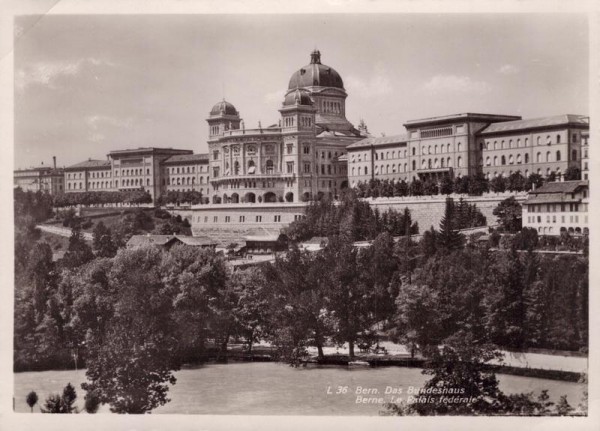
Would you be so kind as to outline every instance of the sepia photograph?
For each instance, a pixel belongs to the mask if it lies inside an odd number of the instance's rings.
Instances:
[[[5,225],[14,228],[14,242],[8,245],[6,300],[12,329],[2,333],[10,344],[5,376],[13,384],[4,407],[14,422],[55,418],[47,413],[78,414],[78,421],[132,415],[183,415],[203,429],[202,417],[277,417],[301,423],[314,417],[382,421],[397,428],[433,416],[515,418],[524,421],[570,416],[572,428],[589,427],[590,399],[590,257],[594,256],[590,185],[595,164],[590,157],[590,121],[597,77],[593,48],[598,16],[584,12],[344,13],[59,13],[16,13],[12,18],[12,158],[12,186],[6,185],[13,206]],[[63,416],[61,429],[77,428]]]

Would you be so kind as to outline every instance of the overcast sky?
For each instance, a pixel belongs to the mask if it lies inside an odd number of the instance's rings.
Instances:
[[[566,113],[588,114],[588,41],[587,18],[583,15],[456,15],[311,15],[279,16],[269,15],[221,16],[179,15],[18,17],[15,22],[15,166],[20,168],[49,163],[56,154],[59,166],[67,166],[89,158],[104,158],[109,151],[144,146],[184,148],[206,153],[207,117],[212,106],[224,97],[237,107],[248,128],[277,123],[280,105],[291,74],[309,62],[312,49],[320,49],[322,63],[335,68],[341,75],[349,95],[346,104],[347,118],[356,125],[362,117],[374,135],[403,133],[405,120],[464,112],[476,112],[520,115],[527,118]]]

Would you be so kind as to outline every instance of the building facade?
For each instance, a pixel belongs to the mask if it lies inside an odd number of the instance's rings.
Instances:
[[[15,188],[20,188],[24,191],[41,192],[46,192],[54,195],[63,193],[65,188],[64,176],[64,172],[62,168],[58,169],[56,166],[56,157],[53,157],[53,167],[47,166],[34,167],[26,169],[18,169],[13,171],[13,180]]]
[[[373,179],[403,180],[408,181],[431,178],[437,180],[444,176],[457,177],[482,173],[489,179],[498,176],[508,176],[517,171],[526,176],[536,173],[546,177],[553,173],[560,178],[569,167],[576,167],[587,172],[587,164],[582,163],[587,154],[587,143],[589,135],[589,117],[577,115],[563,115],[527,120],[523,120],[517,116],[465,113],[461,114],[407,121],[404,125],[408,134],[388,137],[369,138],[359,141],[348,146],[348,165],[350,186]]]
[[[366,136],[352,125],[345,117],[345,101],[347,97],[342,78],[334,69],[321,63],[319,50],[311,53],[311,62],[293,74],[279,112],[280,116],[278,123],[265,128],[247,129],[236,108],[230,103],[223,101],[214,105],[207,120],[209,128],[209,151],[212,194],[212,203],[299,202],[325,196],[335,198],[341,189],[347,187],[347,166],[342,157],[346,154],[346,147]]]
[[[557,236],[564,232],[577,235],[589,233],[588,215],[589,195],[589,181],[577,181],[549,182],[538,189],[530,192],[527,200],[523,202],[522,225],[526,227],[536,229],[539,235]]]
[[[490,179],[496,176],[508,176],[514,172],[519,172],[526,177],[533,173],[546,177],[553,173],[560,178],[569,167],[582,169],[582,134],[589,130],[589,117],[578,115],[560,115],[535,119],[502,122],[490,125],[479,134],[479,144],[482,154],[479,162],[486,177]]]

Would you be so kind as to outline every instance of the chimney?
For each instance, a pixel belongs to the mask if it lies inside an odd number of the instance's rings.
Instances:
[[[56,170],[56,156],[53,156],[53,169]]]

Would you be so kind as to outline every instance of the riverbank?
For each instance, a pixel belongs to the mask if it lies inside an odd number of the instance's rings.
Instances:
[[[502,374],[570,382],[579,382],[582,374],[587,372],[587,357],[577,356],[567,356],[525,352],[512,352],[502,351],[504,357],[501,362],[492,363],[488,365],[488,369],[496,373]],[[385,348],[386,354],[356,353],[353,359],[350,359],[347,346],[323,348],[324,358],[318,358],[316,347],[307,349],[310,356],[300,364],[304,366],[319,365],[354,367],[395,367],[424,368],[426,363],[426,358],[418,357],[413,358],[404,346],[388,342],[381,342],[380,347]],[[271,346],[264,344],[258,344],[251,355],[242,350],[241,346],[231,346],[228,352],[228,360],[240,362],[276,362],[275,351]],[[215,353],[206,355],[202,362],[215,362],[217,358]]]
[[[422,388],[429,377],[422,374],[422,369],[409,367],[351,367],[314,365],[296,368],[277,362],[232,362],[228,364],[206,364],[180,370],[174,374],[178,382],[169,388],[168,396],[172,401],[152,412],[158,414],[310,415],[378,415],[384,404],[397,395],[389,393],[388,387],[403,389],[403,396],[405,400],[411,388]],[[80,385],[86,381],[85,370],[15,373],[14,378],[15,412],[30,413],[24,397],[34,389],[42,401],[53,393],[60,393],[65,385],[70,382],[75,388],[78,394],[76,405],[82,409],[85,394]],[[498,379],[500,388],[505,394],[533,393],[537,396],[543,390],[547,390],[552,402],[558,402],[561,395],[567,395],[570,405],[577,406],[582,400],[583,392],[588,388],[586,384],[499,374]],[[357,403],[358,389],[368,389],[372,395],[383,398],[384,403],[370,404]],[[109,413],[109,406],[102,406],[99,413]],[[346,392],[335,394],[338,387],[347,388]],[[39,412],[37,405],[34,411]]]

